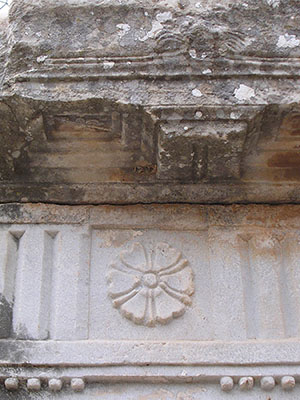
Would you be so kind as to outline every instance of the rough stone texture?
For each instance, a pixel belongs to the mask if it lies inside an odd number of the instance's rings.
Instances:
[[[10,399],[12,390],[16,399],[47,399],[54,395],[62,399],[76,398],[91,399],[98,395],[110,399],[179,399],[186,400],[236,398],[265,400],[267,395],[272,398],[297,399],[299,395],[300,279],[298,268],[300,253],[300,205],[273,206],[253,205],[246,206],[168,205],[120,206],[71,206],[6,204],[0,206],[0,271],[1,293],[11,311],[10,330],[4,331],[0,346],[0,399]],[[49,216],[45,222],[45,210]]]
[[[89,1],[81,0],[13,0],[9,21],[0,34],[0,142],[2,149],[0,160],[0,201],[76,203],[122,203],[180,202],[203,203],[262,202],[299,202],[300,139],[299,78],[300,29],[298,0],[221,0],[180,0],[176,1],[122,0]]]
[[[300,205],[231,205],[235,203],[300,203],[300,78],[300,21],[299,0],[13,0],[8,21],[1,21],[0,38],[0,399],[28,399],[185,400],[255,400],[298,400],[300,396],[300,272]],[[136,205],[132,203],[199,203],[192,205]]]

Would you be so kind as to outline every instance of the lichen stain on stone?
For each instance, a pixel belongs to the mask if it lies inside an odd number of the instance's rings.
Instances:
[[[300,154],[299,150],[300,146],[300,113],[296,111],[287,114],[283,119],[280,128],[278,138],[282,144],[282,151],[277,152],[267,159],[267,166],[270,168],[274,168],[274,176],[275,180],[300,181]],[[290,150],[283,150],[289,145]],[[276,179],[279,173],[281,179]]]
[[[156,20],[152,21],[152,27],[150,31],[143,37],[139,39],[142,42],[146,41],[148,39],[152,38],[165,28],[163,24],[172,19],[172,13],[168,11],[166,12],[158,13],[156,16]]]
[[[159,389],[149,394],[139,396],[139,400],[171,400],[176,399],[175,394],[167,390],[163,389]]]
[[[0,295],[0,338],[7,338],[9,337],[11,333],[12,323],[12,306],[6,299],[3,295]]]
[[[289,114],[284,118],[281,126],[280,133],[281,135],[286,136],[299,136],[300,138],[300,114],[298,113],[292,113],[291,115]]]
[[[294,152],[280,152],[275,154],[268,160],[267,164],[269,167],[290,168],[296,168],[300,169],[300,153]]]
[[[280,35],[278,39],[277,46],[280,48],[294,48],[300,45],[300,41],[295,35],[283,34],[285,35]]]
[[[134,175],[132,172],[128,172],[128,173],[119,169],[115,169],[114,171],[109,174],[108,181],[113,182],[124,182],[122,183],[129,182],[134,182]]]
[[[141,236],[143,236],[144,232],[140,230],[130,230],[122,231],[112,230],[108,229],[110,230],[105,230],[98,232],[95,233],[95,234],[99,240],[99,247],[102,248],[107,248],[111,247],[118,248],[122,247],[128,242],[132,240]]]
[[[300,169],[299,167],[296,169],[288,169],[284,170],[284,177],[286,181],[300,181]]]
[[[239,88],[237,88],[234,92],[234,96],[240,101],[250,100],[251,98],[255,96],[255,92],[254,89],[246,85],[240,83]]]
[[[279,0],[266,0],[267,3],[274,8],[279,7],[281,1]]]
[[[43,392],[37,393],[30,393],[25,389],[21,389],[17,391],[9,392],[4,388],[0,387],[0,399],[3,400],[40,400],[38,399],[44,400],[53,398],[52,394]]]
[[[22,218],[23,214],[19,204],[15,203],[10,203],[12,204],[5,204],[1,205],[0,210],[0,217],[6,217],[10,218],[14,220],[19,220],[17,219]]]
[[[2,362],[6,361],[6,360],[11,363],[16,363],[23,364],[26,359],[26,351],[29,349],[28,345],[29,344],[24,341],[0,341],[0,358]],[[2,400],[2,397],[0,397],[1,399]]]

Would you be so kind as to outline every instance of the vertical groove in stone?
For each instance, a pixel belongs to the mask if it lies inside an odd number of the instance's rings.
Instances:
[[[47,339],[49,336],[51,316],[52,288],[52,283],[53,271],[56,258],[57,254],[57,249],[56,240],[58,232],[56,231],[50,231],[48,230],[44,232],[44,250],[43,254],[42,277],[41,297],[40,310],[40,339]]]
[[[269,233],[256,233],[249,242],[249,247],[250,261],[254,283],[255,291],[254,295],[257,299],[256,306],[256,310],[258,321],[258,330],[259,338],[264,339],[281,339],[285,336],[282,310],[282,306],[280,296],[280,279],[281,259],[280,255],[279,242],[273,234]]]
[[[300,315],[299,311],[300,297],[300,282],[299,259],[299,251],[300,249],[297,236],[296,234],[285,236],[281,243],[281,261],[280,278],[281,300],[284,320],[285,332],[285,337],[297,337],[300,333]]]
[[[213,261],[212,266],[212,297],[215,338],[217,340],[246,340],[246,332],[245,309],[242,300],[243,294],[242,271],[240,258],[236,250],[237,243],[235,238],[227,232],[222,230],[211,230],[209,240],[210,256]]]
[[[10,337],[12,330],[12,312],[14,300],[15,284],[16,273],[18,261],[18,254],[19,242],[25,231],[16,231],[12,232],[2,231],[0,233],[0,338],[5,338]]]
[[[90,273],[91,247],[91,234],[90,233],[86,234],[82,234],[80,244],[79,265],[77,287],[77,305],[76,330],[78,339],[88,339],[89,335],[89,309]]]
[[[52,269],[51,282],[52,282],[50,302],[49,309],[50,307],[49,314],[49,330],[48,339],[55,339],[57,314],[56,303],[58,295],[59,275],[58,267],[59,263],[59,257],[61,250],[61,232],[58,232],[56,236],[55,246],[53,254],[54,254]]]
[[[51,317],[50,338],[56,340],[70,340],[87,339],[88,335],[89,301],[89,279],[90,239],[88,234],[83,234],[72,228],[66,228],[60,232],[57,238],[57,255],[53,273],[53,288],[51,306]]]
[[[247,338],[250,339],[254,339],[258,337],[258,329],[257,306],[257,300],[255,292],[254,285],[253,269],[251,264],[251,260],[249,246],[249,242],[251,239],[251,235],[239,235],[239,245],[241,261],[242,278],[243,282],[244,298],[244,302],[246,322]]]
[[[28,228],[20,243],[19,264],[16,279],[16,295],[13,320],[14,331],[18,339],[37,339],[42,340],[48,338],[49,324],[49,306],[51,294],[53,259],[54,244],[56,232],[48,232],[37,226]]]

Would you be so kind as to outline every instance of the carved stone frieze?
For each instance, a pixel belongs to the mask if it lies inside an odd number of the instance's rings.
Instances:
[[[159,243],[154,250],[148,251],[141,243],[136,242],[130,250],[121,252],[118,263],[111,265],[108,278],[109,286],[109,293],[112,299],[114,306],[120,309],[123,315],[137,324],[143,324],[149,326],[153,326],[157,323],[165,324],[169,322],[174,318],[181,316],[185,310],[185,306],[191,304],[190,296],[194,293],[193,277],[193,273],[186,259],[182,258],[181,252],[173,248],[168,243]]]
[[[299,0],[12,0],[8,17],[0,23],[0,399],[31,400],[41,399],[116,400],[247,400],[300,399],[300,205],[300,25]]]
[[[89,400],[105,391],[109,400],[116,400],[116,392],[126,399],[138,398],[141,393],[151,399],[167,390],[172,400],[177,400],[180,393],[193,394],[196,399],[254,398],[290,396],[293,400],[299,397],[300,317],[298,305],[300,301],[298,264],[300,255],[299,205],[263,206],[256,205],[238,206],[162,205],[134,206],[65,206],[30,204],[0,204],[0,323],[0,393],[1,399],[9,399],[13,396],[29,399],[58,397],[66,400],[74,396]]]

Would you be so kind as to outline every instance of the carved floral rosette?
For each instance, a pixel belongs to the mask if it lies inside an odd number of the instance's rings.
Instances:
[[[171,321],[172,319],[180,316],[185,312],[186,306],[191,304],[191,297],[194,291],[193,276],[193,271],[188,265],[187,259],[183,258],[182,253],[176,249],[165,243],[158,243],[154,251],[147,251],[145,247],[140,243],[134,243],[131,249],[121,252],[118,261],[110,266],[108,275],[109,295],[111,297],[114,307],[118,308],[124,316],[137,324],[149,326],[154,326],[158,323],[165,324]]]

